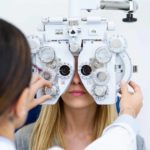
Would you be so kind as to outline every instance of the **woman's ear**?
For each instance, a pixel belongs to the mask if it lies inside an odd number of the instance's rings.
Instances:
[[[28,113],[28,106],[27,108],[28,103],[29,89],[30,88],[25,88],[21,95],[20,96],[17,102],[14,107],[15,117],[15,122],[16,126],[15,124],[16,128],[17,128],[24,124],[25,121]]]

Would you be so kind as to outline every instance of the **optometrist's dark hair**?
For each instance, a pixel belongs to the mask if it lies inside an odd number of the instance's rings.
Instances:
[[[1,115],[10,107],[17,102],[18,99],[21,94],[25,88],[29,86],[31,78],[32,71],[31,70],[32,66],[31,59],[30,48],[28,43],[23,33],[16,27],[10,23],[7,22],[2,19],[0,19],[0,115]]]

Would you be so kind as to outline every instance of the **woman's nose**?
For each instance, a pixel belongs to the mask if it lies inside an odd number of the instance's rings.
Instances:
[[[72,83],[75,84],[80,84],[81,82],[78,72],[76,71],[73,78]]]

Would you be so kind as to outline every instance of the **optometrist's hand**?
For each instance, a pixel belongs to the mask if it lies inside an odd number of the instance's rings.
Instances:
[[[51,99],[51,96],[49,95],[44,95],[38,98],[34,98],[36,93],[37,93],[38,89],[45,87],[51,87],[51,83],[43,78],[39,75],[35,74],[33,74],[30,87],[29,98],[28,110],[29,110],[44,102],[49,99]]]
[[[121,94],[120,109],[120,113],[123,114],[127,114],[132,116],[135,117],[137,116],[141,109],[143,104],[143,98],[141,89],[135,82],[131,81],[127,84],[126,82],[122,81],[121,82],[121,86],[120,84],[121,90]],[[134,92],[129,92],[128,87],[128,85],[134,90],[132,91]]]

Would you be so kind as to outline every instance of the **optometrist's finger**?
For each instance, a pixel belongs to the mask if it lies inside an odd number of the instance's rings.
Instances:
[[[52,96],[48,95],[44,95],[42,96],[39,98],[38,98],[31,100],[31,101],[28,106],[28,108],[29,110],[37,106],[38,105],[39,105],[48,100],[52,98]]]
[[[128,86],[126,82],[122,80],[120,84],[120,93],[123,94],[127,94],[128,92]]]
[[[138,92],[142,93],[141,89],[139,85],[132,81],[131,82],[130,80],[129,85],[133,88],[134,92]]]
[[[32,76],[31,80],[31,84],[33,84],[42,78],[39,74],[33,73]]]
[[[39,89],[43,87],[51,87],[52,85],[50,82],[42,78],[38,80],[33,84],[31,86],[31,91],[35,92]]]

